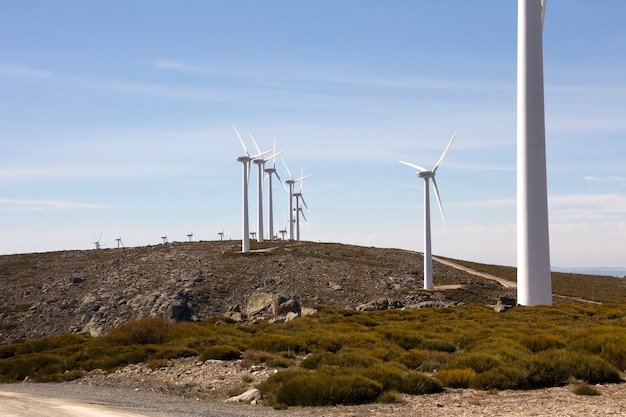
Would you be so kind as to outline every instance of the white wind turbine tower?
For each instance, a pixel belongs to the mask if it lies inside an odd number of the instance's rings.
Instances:
[[[167,232],[165,234],[161,236],[162,242],[163,244],[167,244],[168,243]]]
[[[94,236],[94,240],[95,238],[94,246],[95,244],[95,249],[101,249],[101,243],[100,243],[102,235],[102,230],[99,236],[100,237],[96,237],[95,233]]]
[[[300,241],[300,216],[301,214],[306,223],[306,218],[303,211],[301,206],[300,201],[304,204],[305,207],[308,211],[308,206],[305,201],[302,193],[303,189],[302,182],[300,182],[300,188],[299,192],[292,194],[295,198],[296,204],[296,228],[296,241]]]
[[[256,149],[257,149],[258,155],[263,155],[270,152],[274,152],[272,156],[266,159],[262,157],[254,159],[253,161],[258,167],[258,242],[264,242],[263,214],[263,192],[264,172],[267,172],[265,165],[266,162],[274,159],[283,152],[275,153],[275,145],[272,150],[262,153],[259,148],[252,134],[250,136]],[[270,205],[269,210],[271,215],[272,207],[272,202],[271,177],[269,181],[270,193],[269,203]],[[271,225],[269,238],[272,239],[273,225]]]
[[[124,248],[124,245],[122,241],[121,234],[120,237],[116,238],[117,246],[118,250],[120,247]]]
[[[269,238],[270,240],[274,240],[277,236],[274,234],[273,213],[273,194],[272,181],[272,177],[274,174],[284,187],[284,185],[276,169],[275,165],[276,157],[283,152],[276,153],[276,141],[274,136],[274,155],[272,156],[273,160],[272,168],[266,168],[265,171],[268,175],[267,177],[268,181],[268,216]]]
[[[294,185],[298,182],[310,177],[312,175],[303,176],[299,178],[294,179],[285,161],[281,159],[288,173],[290,179],[284,182],[289,185],[289,237],[290,240],[294,240],[294,220],[293,216],[294,212],[293,204],[294,196]]]
[[[438,161],[432,170],[428,170],[420,166],[406,162],[400,161],[403,164],[417,170],[416,177],[424,179],[424,257],[424,289],[429,290],[433,289],[432,265],[430,214],[429,179],[432,178],[433,186],[440,211],[444,224],[446,226],[445,218],[435,178],[436,172],[451,146],[458,132],[455,132]]]
[[[250,165],[251,161],[261,157],[270,151],[258,155],[250,156],[242,138],[235,126],[233,124],[233,128],[246,154],[245,156],[241,156],[236,158],[237,161],[242,163],[243,169],[242,192],[243,196],[242,201],[242,227],[243,231],[242,238],[242,252],[245,253],[249,252],[250,248],[249,226],[248,209],[248,189],[250,170]]]
[[[552,296],[549,245],[549,231],[545,142],[545,128],[542,35],[546,4],[546,0],[518,0],[517,130],[517,294],[518,304],[527,306],[552,304]]]

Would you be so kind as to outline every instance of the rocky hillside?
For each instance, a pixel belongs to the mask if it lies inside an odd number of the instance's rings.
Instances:
[[[512,295],[512,291],[495,282],[477,277],[434,261],[434,283],[441,289],[433,291],[423,291],[423,260],[421,254],[402,250],[371,248],[328,243],[267,242],[260,244],[254,242],[250,254],[241,254],[238,241],[208,242],[190,242],[132,248],[53,252],[0,256],[0,344],[65,332],[78,332],[98,335],[127,320],[152,315],[179,321],[204,319],[226,315],[242,320],[250,317],[249,301],[253,295],[270,294],[278,300],[298,308],[325,305],[343,308],[372,308],[451,305],[461,302],[479,302],[494,305],[499,295]]]

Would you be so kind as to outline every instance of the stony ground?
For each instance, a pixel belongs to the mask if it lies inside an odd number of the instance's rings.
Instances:
[[[158,316],[179,321],[200,320],[221,315],[233,308],[245,309],[248,298],[255,292],[278,294],[297,299],[303,307],[326,305],[341,308],[352,308],[382,297],[407,305],[429,300],[451,300],[480,294],[479,301],[495,304],[497,297],[512,292],[495,282],[484,279],[436,262],[433,266],[436,285],[457,284],[447,291],[423,292],[422,259],[420,254],[402,250],[373,248],[327,243],[270,242],[248,254],[242,254],[236,241],[189,242],[133,248],[54,252],[0,256],[0,344],[68,332],[88,333],[96,336],[105,333],[115,326],[131,319],[148,316]],[[460,284],[466,287],[462,294],[453,292]]]
[[[442,417],[486,416],[546,417],[569,416],[626,416],[626,384],[597,385],[601,396],[580,396],[573,393],[573,386],[569,386],[529,391],[503,391],[495,393],[465,389],[449,389],[439,394],[416,396],[403,396],[399,402],[392,404],[373,404],[350,406],[292,408],[288,410],[274,410],[260,403],[255,405],[226,403],[225,399],[250,387],[272,374],[276,370],[260,367],[242,366],[242,362],[209,361],[200,363],[192,359],[182,359],[171,362],[162,368],[152,369],[144,365],[132,365],[108,375],[93,374],[70,383],[52,384],[32,384],[28,383],[0,385],[0,391],[19,392],[48,397],[67,398],[142,412],[151,415],[175,417],[226,416],[232,417],[255,416],[312,417],[358,417],[409,416]]]

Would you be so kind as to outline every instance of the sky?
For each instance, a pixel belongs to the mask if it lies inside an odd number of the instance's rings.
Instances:
[[[240,131],[250,153],[254,151],[251,133],[261,149],[283,151],[275,165],[282,179],[304,175],[312,175],[302,182],[307,223],[301,225],[301,239],[423,251],[424,182],[398,160],[432,168],[455,131],[459,134],[436,174],[447,225],[442,222],[435,200],[431,200],[433,254],[491,264],[516,265],[516,92],[517,2],[497,0],[296,1],[268,0],[107,1],[103,2],[25,0],[2,3],[0,33],[0,254],[92,248],[99,235],[104,248],[116,248],[119,236],[126,246],[155,245],[165,233],[169,241],[204,240],[217,240],[221,230],[228,239],[242,239],[242,165],[235,160],[244,153],[232,125]],[[626,267],[626,25],[626,1],[549,0],[543,36],[551,265],[566,267]],[[273,186],[276,230],[287,226],[288,194],[276,181]],[[256,170],[250,176],[250,230],[257,231]]]

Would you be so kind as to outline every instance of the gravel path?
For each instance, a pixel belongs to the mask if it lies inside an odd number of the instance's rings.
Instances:
[[[0,384],[0,417],[30,416],[65,417],[74,414],[39,414],[35,413],[15,414],[5,413],[3,403],[7,398],[7,393],[24,393],[36,398],[64,398],[79,402],[106,406],[118,410],[122,414],[83,414],[85,416],[206,417],[259,417],[263,416],[300,417],[381,417],[385,416],[448,417],[481,416],[551,417],[570,416],[626,416],[626,384],[614,384],[597,386],[602,396],[578,396],[572,393],[572,386],[530,391],[505,391],[494,394],[472,390],[449,390],[440,394],[404,397],[404,401],[394,404],[372,404],[357,406],[320,407],[314,408],[294,408],[282,411],[277,411],[265,406],[197,400],[156,393],[117,388],[70,383],[48,384],[27,384]]]

